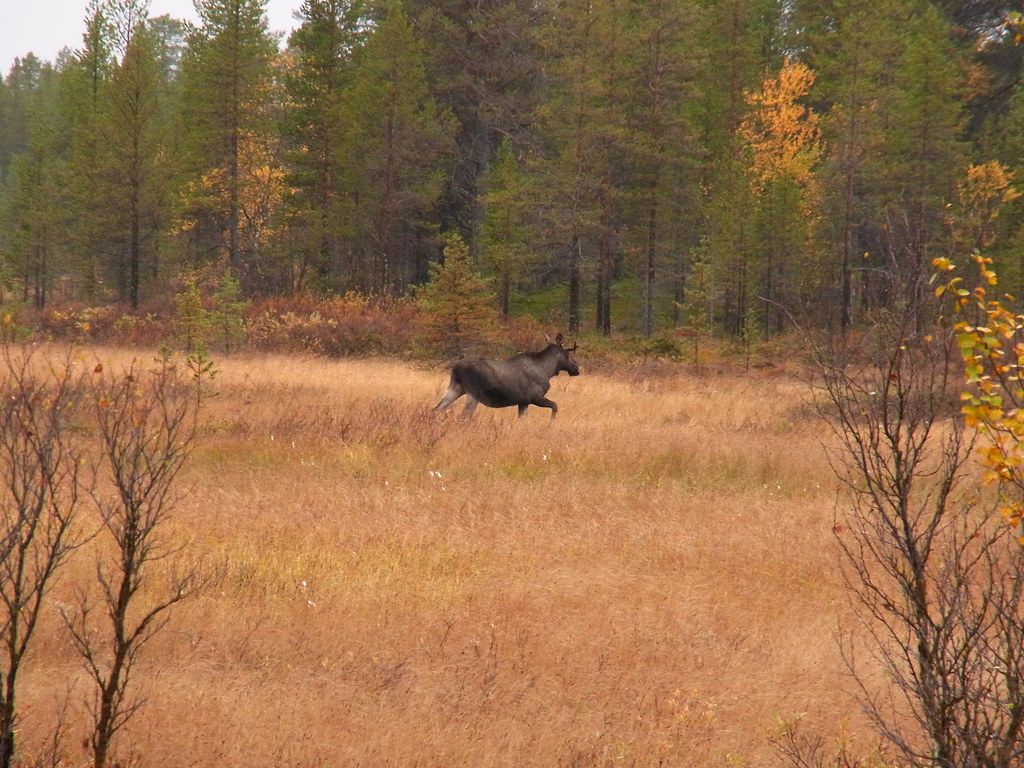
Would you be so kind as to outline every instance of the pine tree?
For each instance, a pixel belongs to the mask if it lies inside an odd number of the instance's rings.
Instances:
[[[104,149],[107,160],[105,178],[114,201],[118,227],[123,239],[120,258],[116,259],[115,274],[118,287],[133,309],[138,308],[144,263],[155,264],[155,237],[162,229],[168,216],[166,186],[167,170],[164,164],[169,144],[166,112],[162,103],[163,89],[156,39],[144,24],[140,24],[130,38],[121,62],[112,79],[103,107],[108,128]]]
[[[39,142],[39,136],[32,137],[41,126],[36,125],[41,108],[50,120],[57,118],[55,111],[43,107],[47,99],[52,103],[52,92],[58,80],[51,66],[31,54],[21,58],[16,58],[7,75],[0,85],[0,215],[5,225],[0,227],[0,291],[9,291],[15,279],[23,275],[29,251],[26,247],[26,230],[32,228],[33,222],[24,218],[36,206],[28,200],[32,193],[28,179],[35,174],[26,167],[32,163],[23,158],[31,151],[31,145]],[[58,148],[59,142],[58,135],[54,134],[43,143]],[[22,167],[15,169],[17,163]]]
[[[190,240],[188,249],[197,261],[221,260],[239,275],[245,290],[252,290],[259,279],[261,252],[269,213],[266,206],[276,206],[283,190],[277,156],[279,145],[272,116],[275,101],[272,66],[276,53],[276,43],[268,31],[263,0],[201,0],[197,4],[202,26],[191,35],[182,66],[183,88],[180,121],[184,140],[180,161],[187,174],[183,203],[183,227]]]
[[[84,96],[86,101],[95,104],[105,83],[109,79],[116,53],[115,29],[106,0],[90,0],[85,21],[85,31],[83,35],[83,46],[75,56],[78,71],[84,83]]]
[[[481,263],[486,265],[497,281],[499,309],[504,317],[509,316],[513,292],[524,281],[533,261],[530,245],[529,222],[531,204],[530,197],[531,190],[510,141],[506,140],[499,148],[497,156],[485,179],[484,211],[479,244]]]
[[[286,137],[288,144],[289,182],[295,193],[289,198],[288,223],[302,259],[298,267],[298,286],[306,285],[308,272],[312,271],[317,287],[343,289],[350,288],[351,269],[342,240],[344,233],[340,221],[343,170],[348,161],[337,150],[338,134],[336,119],[344,95],[351,82],[354,57],[366,34],[365,4],[360,0],[304,0],[299,12],[301,24],[290,37],[286,86],[291,106],[287,114]]]
[[[659,278],[667,253],[683,253],[697,243],[691,234],[677,226],[693,219],[698,183],[694,146],[695,132],[684,105],[694,94],[696,74],[696,41],[692,34],[697,14],[695,6],[675,0],[637,1],[632,10],[631,50],[627,53],[632,82],[629,121],[632,179],[629,186],[636,205],[637,228],[641,239],[635,245],[642,254],[639,267],[643,286],[642,330],[645,336],[654,334]]]
[[[71,128],[68,155],[70,177],[69,194],[71,199],[69,228],[75,247],[76,258],[72,268],[77,280],[80,297],[90,301],[110,298],[103,290],[105,269],[115,249],[108,235],[110,210],[105,206],[94,206],[94,198],[99,179],[105,171],[102,129],[101,100],[116,63],[115,54],[114,30],[106,3],[101,0],[91,0],[88,8],[81,48],[76,51],[63,74],[63,110],[68,116]]]
[[[452,163],[438,207],[442,230],[457,229],[474,249],[482,210],[479,205],[481,180],[504,136],[518,143],[525,139],[541,83],[537,34],[548,11],[548,4],[515,0],[407,0],[405,6],[416,30],[416,37],[426,47],[426,59],[429,63],[428,80],[437,103],[455,118],[456,162]]]
[[[11,158],[3,204],[3,235],[0,241],[0,276],[20,284],[22,300],[40,310],[46,306],[57,277],[67,267],[62,256],[66,249],[67,170],[64,152],[66,135],[60,109],[59,74],[44,64],[19,93],[20,119],[23,123],[22,147]]]
[[[385,17],[359,51],[350,89],[336,116],[338,163],[343,167],[344,217],[362,276],[362,288],[385,294],[400,294],[410,284],[425,276],[432,225],[428,215],[441,192],[452,151],[450,117],[439,109],[428,91],[423,53],[399,0],[392,2]]]
[[[533,170],[536,193],[544,214],[537,220],[547,233],[558,275],[567,284],[567,312],[569,333],[579,332],[583,284],[590,263],[594,263],[597,329],[606,334],[611,332],[611,286],[621,261],[620,236],[624,198],[622,183],[626,161],[626,114],[622,107],[629,99],[623,58],[628,47],[620,20],[625,6],[618,0],[597,4],[583,0],[561,4],[555,10],[542,38],[550,83],[548,99],[538,108],[538,131],[547,151],[536,157]]]
[[[747,94],[757,90],[767,70],[777,70],[782,60],[777,41],[780,7],[774,0],[702,0],[696,29],[697,47],[704,57],[694,83],[700,96],[684,105],[697,132],[695,141],[701,161],[698,171],[701,196],[699,215],[692,228],[707,235],[704,243],[694,254],[706,259],[712,287],[711,295],[721,304],[714,317],[731,336],[740,337],[757,299],[751,285],[755,244],[756,208],[742,142],[737,133],[748,111]]]
[[[78,241],[89,251],[88,267],[84,273],[86,286],[94,293],[101,282],[112,287],[114,296],[136,309],[139,304],[144,275],[156,276],[157,235],[164,229],[169,213],[168,169],[165,164],[170,143],[167,108],[168,88],[162,58],[162,43],[148,26],[144,4],[138,0],[111,0],[104,9],[117,23],[110,24],[109,48],[119,54],[94,100],[79,101],[81,119],[75,124],[75,185],[78,201]]]
[[[0,185],[7,177],[7,173],[13,156],[26,149],[28,142],[29,103],[33,93],[45,79],[51,79],[52,67],[43,63],[34,54],[29,54],[23,58],[16,58],[0,88]]]

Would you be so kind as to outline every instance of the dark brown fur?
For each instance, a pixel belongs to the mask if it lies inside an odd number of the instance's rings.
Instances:
[[[465,416],[470,415],[478,403],[494,408],[516,406],[521,417],[530,405],[549,408],[555,417],[558,409],[556,403],[546,397],[552,378],[565,370],[571,377],[580,374],[574,355],[576,345],[569,349],[562,345],[562,335],[558,334],[542,351],[521,353],[507,360],[497,360],[486,358],[466,358],[453,365],[448,390],[433,410],[443,412],[464,394],[467,398]]]

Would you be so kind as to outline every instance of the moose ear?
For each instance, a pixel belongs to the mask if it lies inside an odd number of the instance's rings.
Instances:
[[[563,337],[562,333],[558,333],[555,339],[555,343],[561,345],[562,343]]]
[[[573,347],[568,349],[567,351],[571,353],[575,353],[576,352],[578,348],[578,344],[574,343]]]

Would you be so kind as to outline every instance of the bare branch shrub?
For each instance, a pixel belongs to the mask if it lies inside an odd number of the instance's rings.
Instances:
[[[165,354],[148,370],[135,360],[125,371],[107,372],[98,364],[89,383],[89,399],[94,413],[100,450],[100,483],[93,499],[101,511],[106,548],[97,561],[95,570],[99,596],[95,599],[87,588],[80,591],[76,609],[64,611],[64,620],[95,688],[91,711],[94,725],[90,740],[95,768],[109,764],[113,739],[145,702],[130,693],[131,677],[141,649],[168,622],[168,609],[195,593],[202,586],[202,573],[189,565],[175,571],[172,560],[183,548],[168,541],[163,534],[176,500],[175,481],[196,440],[199,408],[212,370],[206,361],[190,357],[191,376]],[[164,585],[148,586],[161,569],[168,571]]]
[[[882,756],[876,750],[865,756],[855,755],[844,725],[838,737],[829,742],[820,732],[809,731],[803,727],[802,715],[788,720],[779,719],[768,735],[768,741],[785,763],[793,768],[883,768],[887,765]]]
[[[1022,599],[1024,551],[979,496],[979,473],[970,459],[976,436],[959,413],[960,355],[947,330],[921,331],[921,310],[911,307],[882,316],[863,334],[816,350],[821,409],[840,446],[831,457],[834,470],[850,492],[850,507],[837,514],[836,527],[848,588],[857,609],[867,652],[885,674],[877,676],[853,639],[844,641],[843,650],[866,710],[879,731],[909,765],[959,768],[1017,766],[1022,755],[1024,618]]]
[[[43,606],[45,597],[54,577],[72,551],[83,541],[76,523],[82,496],[88,489],[72,434],[82,390],[82,380],[70,352],[56,364],[48,364],[31,348],[4,343],[0,350],[0,394],[2,401],[0,408],[0,666],[0,766],[6,768],[14,762],[17,715],[16,698],[19,672],[28,652]]]

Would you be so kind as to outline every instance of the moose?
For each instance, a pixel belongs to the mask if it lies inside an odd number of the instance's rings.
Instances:
[[[554,419],[558,410],[556,403],[545,396],[550,386],[550,380],[564,370],[571,376],[579,376],[579,369],[574,357],[577,345],[567,348],[562,343],[563,338],[560,332],[553,341],[546,336],[547,346],[541,351],[521,353],[507,360],[497,360],[485,358],[469,358],[456,362],[452,369],[448,389],[435,407],[434,412],[443,412],[464,394],[467,398],[464,416],[471,416],[478,403],[494,408],[517,406],[519,418],[524,416],[529,405],[549,408]]]

